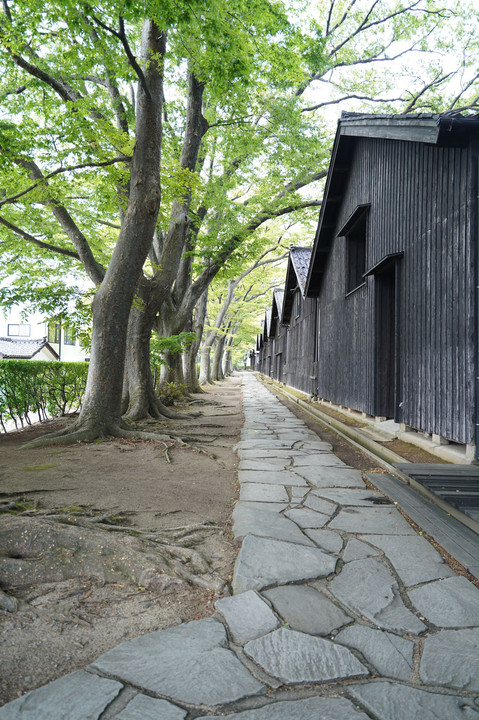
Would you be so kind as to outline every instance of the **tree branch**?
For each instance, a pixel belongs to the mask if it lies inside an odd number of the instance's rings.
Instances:
[[[329,105],[336,105],[345,101],[352,100],[354,99],[367,101],[375,103],[384,103],[399,102],[403,100],[403,98],[380,98],[366,95],[350,94],[337,99],[328,101],[322,102],[310,107],[302,108],[301,113],[310,112],[325,107]]]
[[[412,111],[416,106],[418,99],[421,97],[430,89],[438,86],[444,82],[455,73],[451,72],[446,75],[441,75],[439,72],[436,76],[431,82],[427,84],[415,95],[407,106],[403,111],[403,113],[407,113]]]
[[[145,76],[141,68],[132,52],[126,36],[123,17],[120,14],[119,19],[119,31],[116,31],[108,26],[95,16],[91,16],[95,22],[107,32],[111,34],[121,41],[129,62],[138,78],[144,92],[148,99],[151,100],[152,98],[150,91],[147,84]]]
[[[50,207],[53,214],[77,250],[79,258],[89,276],[94,284],[99,285],[103,280],[105,273],[105,269],[96,260],[86,238],[76,224],[68,212],[66,208],[53,198],[49,198],[46,202]],[[31,178],[40,181],[44,181],[44,177],[40,169],[35,162],[19,159],[15,162],[28,171]]]
[[[12,203],[33,190],[38,187],[44,182],[59,174],[94,167],[104,167],[109,166],[118,162],[129,162],[132,158],[126,156],[108,160],[110,161],[83,163],[83,164],[68,166],[64,168],[60,168],[47,174],[42,176],[39,180],[24,190],[14,195],[0,201],[0,207],[6,204]]]
[[[455,108],[455,106],[468,89],[472,86],[479,77],[479,73],[477,73],[466,85],[457,95],[454,99],[450,104],[448,110],[451,110]],[[473,107],[477,103],[477,99],[473,102]]]
[[[80,260],[78,253],[56,246],[44,242],[35,237],[14,225],[2,217],[0,215],[0,224],[1,224],[13,232],[29,242],[34,244],[41,248],[54,252],[57,254],[65,255],[73,258],[77,260]]]

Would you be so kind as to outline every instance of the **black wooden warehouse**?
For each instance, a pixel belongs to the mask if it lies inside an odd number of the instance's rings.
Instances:
[[[476,444],[478,405],[478,300],[475,289],[478,284],[478,160],[479,118],[452,114],[379,116],[344,114],[339,122],[307,279],[301,288],[292,247],[283,303],[283,323],[289,325],[283,341],[281,376],[269,349],[270,374],[292,386],[332,402],[376,416],[389,417],[405,425],[461,444]]]

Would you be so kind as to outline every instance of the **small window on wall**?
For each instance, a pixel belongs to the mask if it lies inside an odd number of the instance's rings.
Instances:
[[[370,205],[360,205],[354,212],[348,221],[343,227],[338,234],[345,237],[346,245],[346,251],[345,255],[346,263],[345,273],[346,277],[346,295],[365,283],[364,275],[366,268],[367,236],[368,214]]]
[[[50,323],[48,326],[48,343],[60,344],[60,335],[61,327],[59,323]]]
[[[75,345],[75,338],[73,332],[71,328],[64,328],[64,345],[68,345],[73,346]]]
[[[8,336],[27,337],[31,336],[31,329],[30,324],[8,324]]]

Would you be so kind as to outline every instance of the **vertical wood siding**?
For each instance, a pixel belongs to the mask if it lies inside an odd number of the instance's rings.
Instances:
[[[316,309],[316,300],[310,298],[302,299],[300,316],[296,316],[293,309],[290,325],[287,330],[287,343],[286,364],[284,380],[286,384],[311,395],[315,390],[315,383],[314,379],[315,365]]]
[[[472,440],[474,405],[474,255],[471,250],[472,168],[469,149],[445,148],[418,143],[372,139],[358,139],[336,229],[342,227],[359,204],[370,203],[366,263],[366,268],[372,268],[390,254],[403,253],[396,279],[397,352],[397,407],[395,419],[415,428],[464,443]],[[317,390],[318,396],[374,415],[379,413],[376,386],[377,362],[375,296],[377,277],[370,275],[363,286],[345,297],[345,239],[336,237],[331,250],[320,296],[320,337]],[[314,355],[307,315],[298,325],[292,322],[289,330],[288,383],[308,392],[307,379]],[[298,367],[294,367],[294,354],[299,355]],[[309,330],[303,332],[305,322]]]

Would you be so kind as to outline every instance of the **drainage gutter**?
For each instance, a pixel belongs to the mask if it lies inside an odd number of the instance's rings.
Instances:
[[[285,390],[283,386],[278,386],[271,378],[267,378],[268,382],[277,392],[299,407],[317,421],[373,460],[390,474],[397,478],[404,484],[412,488],[429,501],[449,515],[455,518],[470,529],[479,535],[479,523],[463,513],[433,493],[421,484],[395,467],[393,463],[405,464],[411,462],[406,459],[377,443],[356,428],[346,425],[314,407],[310,404]],[[382,486],[380,491],[389,496],[391,500],[395,501],[393,486],[388,493]],[[368,480],[374,484],[371,474],[368,474]],[[267,379],[260,376],[261,380]]]

